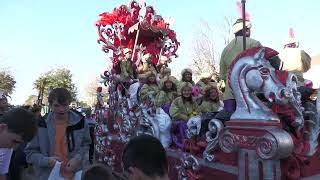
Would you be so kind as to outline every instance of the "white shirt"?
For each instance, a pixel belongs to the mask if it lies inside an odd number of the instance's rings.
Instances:
[[[10,148],[0,148],[0,175],[3,175],[8,173],[10,162],[13,150],[12,148],[8,149]]]

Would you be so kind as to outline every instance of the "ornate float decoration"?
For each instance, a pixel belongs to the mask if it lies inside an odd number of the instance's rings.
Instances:
[[[135,64],[139,64],[143,54],[149,53],[153,55],[153,61],[156,65],[162,56],[169,58],[173,57],[177,57],[176,51],[177,51],[179,44],[176,38],[176,33],[169,28],[171,19],[166,20],[156,13],[152,6],[148,6],[144,3],[139,4],[135,1],[132,1],[129,6],[123,5],[117,8],[114,8],[112,12],[107,12],[100,14],[96,24],[99,36],[98,43],[102,45],[102,50],[107,53],[112,53],[111,59],[113,63],[113,67],[117,66],[119,62],[119,58],[124,48],[128,48],[133,49],[133,55],[132,60]]]
[[[196,179],[202,180],[211,179],[277,179],[297,179],[320,173],[320,154],[318,142],[320,127],[319,111],[320,102],[318,97],[318,109],[314,103],[306,103],[301,101],[301,95],[297,87],[297,79],[293,74],[275,69],[270,63],[279,53],[268,47],[247,49],[237,56],[230,67],[228,78],[229,84],[233,90],[237,105],[236,111],[232,115],[229,121],[223,122],[215,117],[215,113],[204,114],[191,118],[184,124],[186,128],[183,146],[179,146],[170,140],[175,136],[171,133],[172,123],[169,116],[162,112],[158,115],[153,104],[132,103],[131,96],[127,85],[120,80],[117,70],[125,47],[133,50],[132,62],[134,66],[138,66],[146,53],[152,54],[152,62],[157,66],[162,58],[171,59],[175,57],[179,44],[174,31],[170,29],[170,23],[156,13],[154,7],[133,1],[128,5],[122,5],[112,10],[114,11],[100,14],[96,24],[98,32],[98,43],[102,45],[102,50],[110,57],[113,64],[112,69],[106,71],[101,75],[102,81],[109,89],[109,108],[98,110],[98,124],[95,131],[96,153],[96,159],[110,166],[117,171],[121,172],[121,153],[125,143],[135,136],[142,134],[148,134],[159,138],[166,149],[169,162],[169,179],[191,180]],[[133,85],[136,81],[132,80],[129,85]]]

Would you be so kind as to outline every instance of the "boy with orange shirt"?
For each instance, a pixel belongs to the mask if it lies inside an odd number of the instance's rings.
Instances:
[[[82,161],[88,159],[84,156],[88,156],[89,146],[91,142],[88,125],[85,122],[84,117],[75,112],[69,110],[69,106],[71,102],[71,95],[69,91],[63,88],[56,88],[51,91],[49,95],[49,105],[52,111],[42,120],[38,123],[38,133],[34,139],[28,144],[25,150],[28,162],[33,164],[37,176],[39,180],[47,180],[50,173],[56,162],[58,161],[62,162],[60,175],[67,179],[72,179],[72,178],[76,172],[82,169]]]

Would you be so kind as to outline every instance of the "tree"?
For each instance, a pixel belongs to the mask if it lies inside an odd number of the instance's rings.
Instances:
[[[12,94],[14,90],[16,82],[14,79],[14,77],[7,71],[0,71],[0,91],[2,91],[8,95]]]
[[[72,81],[72,75],[70,71],[70,70],[63,68],[57,68],[59,69],[54,69],[47,72],[41,75],[34,83],[34,88],[38,90],[39,94],[38,96],[38,100],[42,101],[43,103],[47,104],[47,98],[43,97],[48,97],[49,91],[55,88],[65,88],[70,91],[72,96],[73,100],[77,100],[77,89]]]
[[[204,72],[207,72],[213,75],[213,79],[214,79],[218,82],[220,81],[219,72],[219,67],[217,58],[221,57],[220,56],[221,47],[223,47],[230,42],[232,38],[231,33],[232,35],[232,28],[231,18],[224,17],[223,21],[222,26],[220,22],[216,27],[220,28],[213,29],[205,20],[200,20],[199,27],[194,33],[193,42],[192,52],[193,68],[194,74],[196,78],[199,78],[200,74]]]
[[[26,101],[25,101],[24,105],[30,105],[31,106],[37,102],[37,98],[39,98],[35,95],[30,95]]]

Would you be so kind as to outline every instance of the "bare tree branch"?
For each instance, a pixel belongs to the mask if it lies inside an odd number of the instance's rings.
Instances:
[[[193,39],[192,55],[194,76],[199,77],[202,72],[207,72],[211,73],[216,81],[220,81],[218,73],[219,65],[218,67],[219,60],[220,54],[217,47],[219,46],[224,46],[230,42],[232,38],[231,33],[232,35],[232,28],[231,18],[224,17],[222,22],[215,27],[215,29],[211,27],[207,21],[200,19],[198,29],[195,31]],[[220,40],[223,43],[219,43]]]

